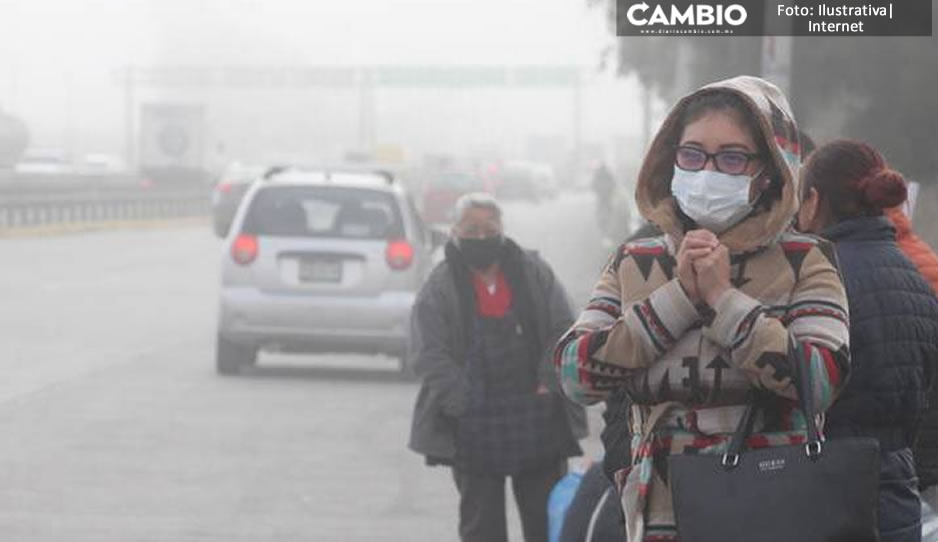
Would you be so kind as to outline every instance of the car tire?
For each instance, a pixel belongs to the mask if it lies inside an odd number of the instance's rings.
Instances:
[[[241,345],[224,338],[220,333],[217,337],[216,358],[216,372],[221,375],[234,375],[239,373],[242,368],[256,364],[257,351],[256,347]]]

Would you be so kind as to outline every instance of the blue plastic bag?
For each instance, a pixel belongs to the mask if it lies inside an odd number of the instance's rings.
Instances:
[[[558,542],[562,529],[565,516],[567,511],[571,504],[583,478],[583,472],[571,471],[555,484],[549,495],[548,504],[548,528],[549,542]]]

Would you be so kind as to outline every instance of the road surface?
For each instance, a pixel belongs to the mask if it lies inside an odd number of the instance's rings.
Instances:
[[[0,240],[3,268],[0,284],[0,422],[4,435],[0,451],[0,537],[5,541],[79,542],[202,541],[435,541],[456,539],[456,494],[448,470],[427,468],[405,445],[416,384],[397,378],[395,361],[379,357],[262,355],[258,369],[238,378],[220,378],[214,374],[213,356],[220,242],[205,228],[187,227],[177,229],[96,233],[47,238]],[[605,258],[592,216],[593,200],[589,195],[567,195],[541,205],[513,204],[506,207],[507,232],[525,245],[540,249],[579,304],[583,302]],[[600,449],[592,437],[586,447],[593,455]],[[519,540],[517,521],[513,520],[513,539]]]

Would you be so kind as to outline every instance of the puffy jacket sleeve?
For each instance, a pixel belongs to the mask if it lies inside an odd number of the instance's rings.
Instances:
[[[849,370],[849,337],[846,293],[841,279],[833,244],[818,239],[816,243],[783,243],[783,250],[801,252],[804,258],[787,307],[781,317],[769,316],[761,302],[736,289],[730,289],[715,303],[713,319],[703,329],[705,336],[726,349],[730,356],[730,363],[744,372],[755,386],[792,399],[797,399],[796,383],[792,379],[793,371],[791,351],[801,348],[808,360],[807,376],[816,407],[822,411],[831,404],[845,381]]]
[[[592,404],[606,399],[613,390],[623,386],[628,387],[642,371],[657,361],[699,318],[699,314],[676,279],[663,283],[644,296],[621,282],[619,269],[624,259],[628,258],[631,250],[643,250],[623,244],[606,266],[594,288],[590,300],[571,328],[558,343],[554,355],[555,366],[565,393],[572,399],[583,404]]]

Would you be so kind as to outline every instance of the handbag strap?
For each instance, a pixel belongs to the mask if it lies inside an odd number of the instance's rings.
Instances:
[[[806,452],[809,457],[816,458],[821,452],[821,439],[817,423],[811,381],[811,373],[808,366],[809,362],[804,352],[805,346],[798,342],[789,330],[789,361],[792,366],[792,379],[796,387],[799,405],[804,414],[808,440],[806,444]],[[736,430],[723,457],[723,467],[733,468],[737,465],[746,440],[752,434],[756,409],[766,409],[767,401],[763,398],[763,394],[754,389],[750,394],[747,408],[740,420]]]

